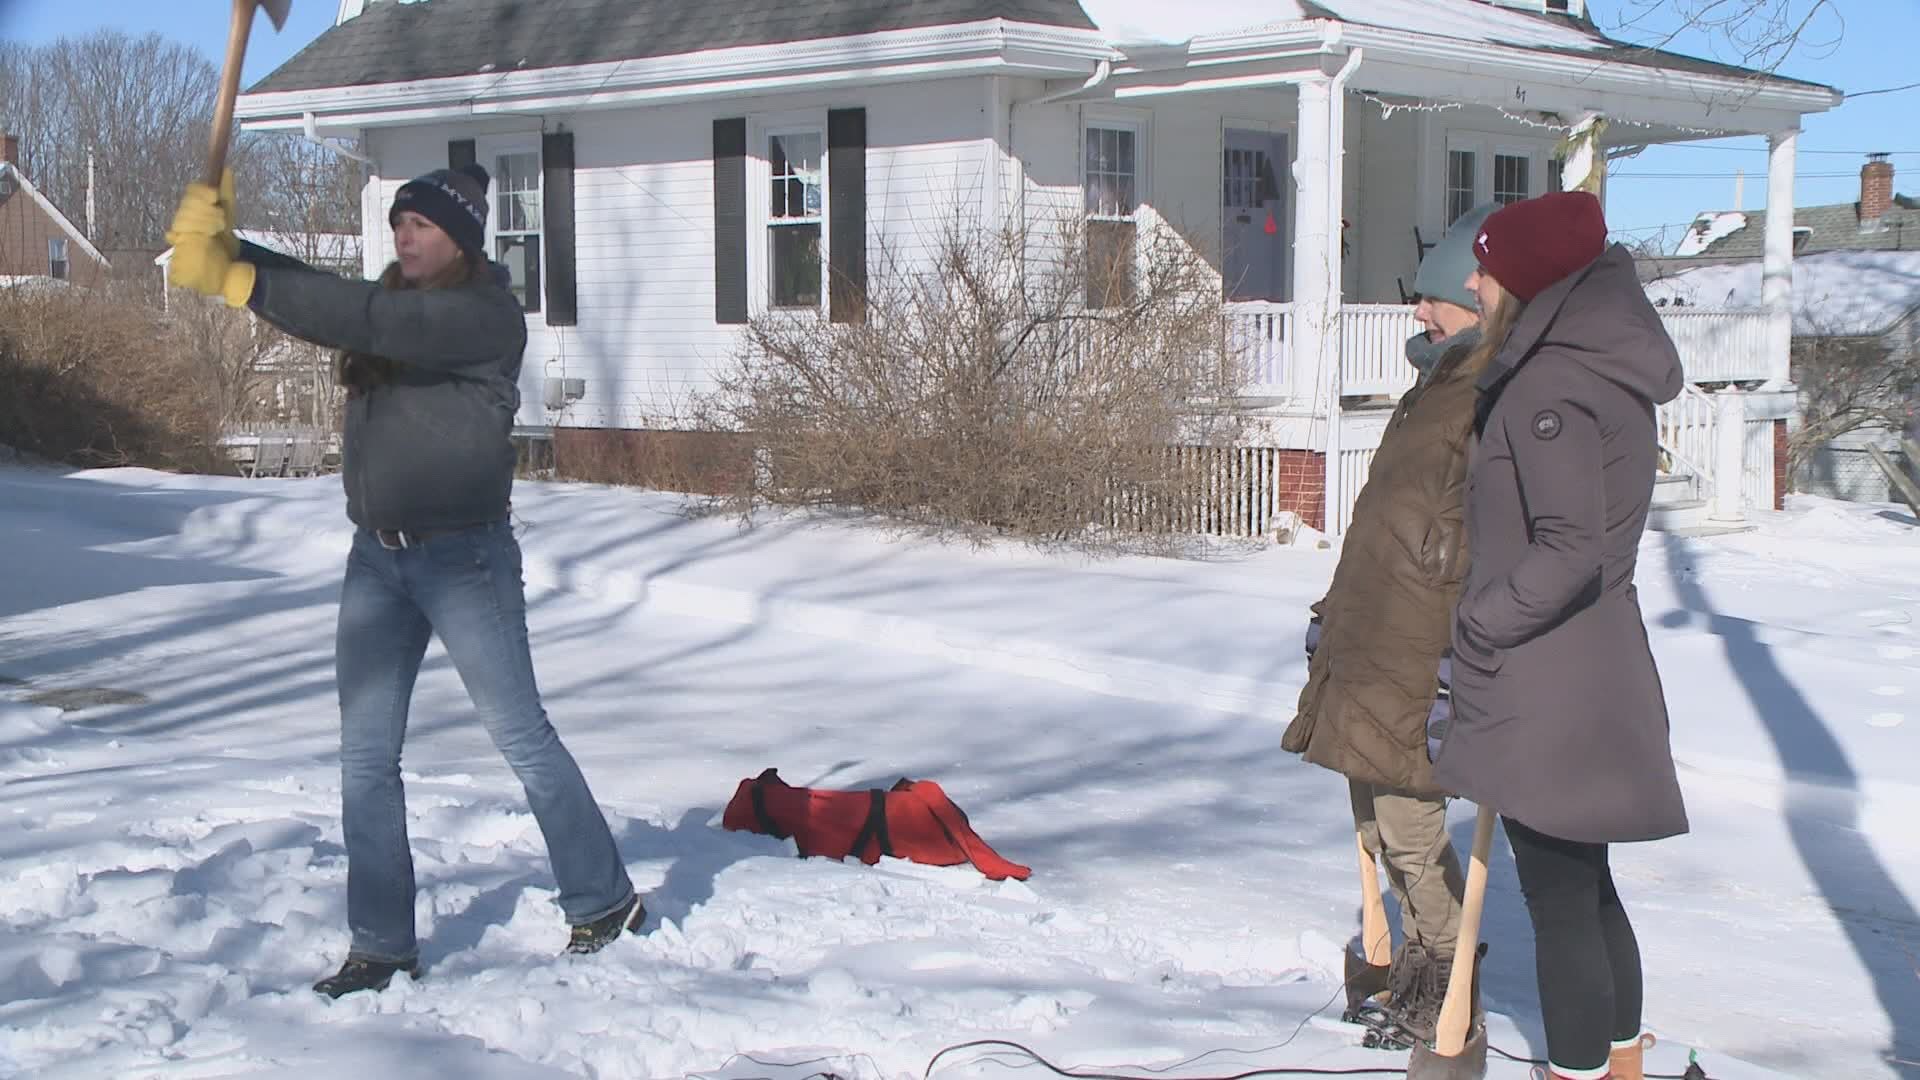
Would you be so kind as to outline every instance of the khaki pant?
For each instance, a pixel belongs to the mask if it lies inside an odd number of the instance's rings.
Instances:
[[[1402,926],[1409,939],[1421,942],[1435,956],[1451,958],[1456,944],[1464,884],[1461,868],[1447,834],[1445,800],[1407,795],[1385,787],[1349,780],[1355,822],[1366,850],[1377,860],[1384,856],[1390,887],[1402,913]]]

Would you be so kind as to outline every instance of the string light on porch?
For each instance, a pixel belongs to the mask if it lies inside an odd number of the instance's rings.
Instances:
[[[1465,108],[1464,103],[1454,102],[1413,102],[1409,103],[1389,102],[1367,91],[1359,91],[1358,95],[1363,99],[1382,108],[1382,120],[1390,119],[1396,112],[1425,113],[1441,113]]]

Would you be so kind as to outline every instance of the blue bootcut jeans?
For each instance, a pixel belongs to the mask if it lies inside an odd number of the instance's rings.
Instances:
[[[342,721],[341,756],[345,842],[348,854],[348,911],[353,955],[393,962],[411,962],[419,953],[414,921],[415,881],[407,831],[400,761],[411,695],[430,635],[438,634],[491,739],[517,775],[545,840],[562,910],[570,925],[589,922],[623,908],[635,895],[611,833],[574,759],[549,722],[538,693],[530,655],[520,549],[508,523],[502,522],[441,534],[401,550],[386,549],[371,530],[358,529],[348,559],[337,625],[336,670]]]

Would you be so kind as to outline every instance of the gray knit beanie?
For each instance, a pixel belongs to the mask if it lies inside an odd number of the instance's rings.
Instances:
[[[1422,296],[1453,303],[1470,310],[1478,310],[1478,299],[1465,286],[1466,280],[1479,265],[1472,246],[1481,226],[1499,207],[1496,203],[1488,203],[1470,210],[1457,220],[1423,258],[1414,281],[1414,291]]]

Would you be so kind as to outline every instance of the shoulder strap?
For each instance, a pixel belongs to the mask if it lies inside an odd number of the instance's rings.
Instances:
[[[873,861],[877,861],[879,857],[895,857],[886,818],[886,803],[887,791],[878,788],[869,790],[870,804],[867,819],[853,841],[849,853],[867,862],[863,853],[869,841],[877,841],[877,853]]]

